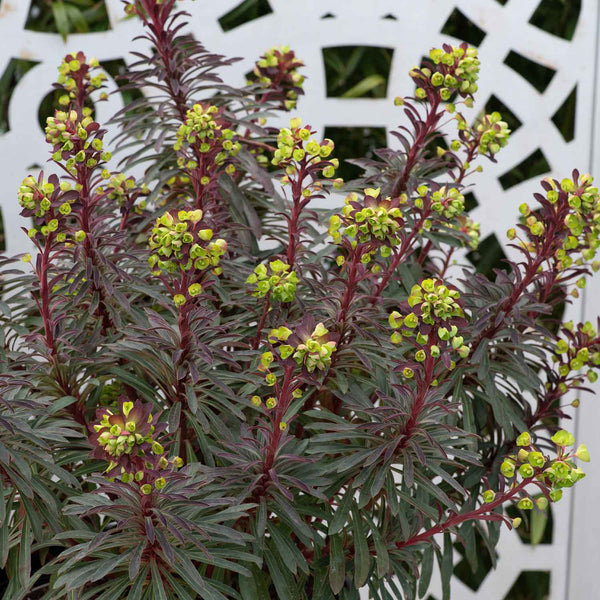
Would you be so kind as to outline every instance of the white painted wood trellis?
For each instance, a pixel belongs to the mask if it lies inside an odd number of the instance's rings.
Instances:
[[[272,13],[224,33],[217,19],[238,4],[240,0],[199,0],[182,5],[192,14],[191,31],[212,51],[245,58],[224,75],[229,82],[242,82],[254,59],[270,46],[289,44],[306,63],[306,94],[299,103],[298,114],[320,132],[327,126],[359,126],[386,127],[389,133],[401,117],[391,98],[413,91],[406,72],[431,48],[443,41],[458,42],[439,33],[456,7],[487,34],[480,45],[482,68],[478,101],[480,107],[493,94],[506,104],[522,123],[496,165],[487,165],[477,182],[478,206],[471,215],[481,222],[482,238],[494,232],[501,241],[516,218],[518,204],[529,200],[538,183],[536,178],[504,190],[497,179],[540,148],[551,167],[551,173],[561,179],[575,167],[600,175],[600,124],[598,53],[599,0],[583,0],[577,28],[571,42],[536,28],[528,22],[541,0],[510,0],[504,6],[492,0],[269,0]],[[0,74],[4,72],[11,58],[23,58],[38,62],[16,86],[9,107],[10,131],[0,137],[0,205],[4,221],[8,254],[26,251],[29,242],[20,230],[16,190],[31,164],[42,164],[49,154],[38,123],[38,106],[57,76],[56,68],[67,51],[80,50],[101,60],[130,59],[131,39],[140,32],[137,20],[124,20],[120,0],[106,0],[111,29],[106,32],[70,35],[65,45],[59,35],[24,30],[30,0],[0,0]],[[587,477],[554,508],[554,542],[533,548],[520,542],[516,533],[505,532],[501,537],[499,569],[488,574],[476,593],[457,580],[453,584],[453,600],[502,600],[522,571],[538,570],[551,572],[551,600],[591,600],[599,597],[596,568],[600,555],[600,515],[596,504],[600,493],[600,398],[585,397],[576,415],[577,439],[587,443],[593,458]],[[322,48],[349,45],[384,46],[394,50],[386,100],[327,98]],[[542,94],[503,61],[511,50],[556,72]],[[567,143],[551,119],[577,84],[575,138]],[[572,317],[592,319],[600,312],[600,276],[587,288],[585,301],[571,309]],[[99,122],[104,122],[120,107],[121,97],[117,93],[97,107]],[[439,582],[434,580],[433,595],[439,595]],[[322,19],[329,12],[335,17]]]

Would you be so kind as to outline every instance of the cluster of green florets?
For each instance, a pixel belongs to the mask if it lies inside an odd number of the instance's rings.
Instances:
[[[499,152],[501,148],[506,147],[511,132],[506,122],[502,120],[502,115],[498,112],[492,112],[491,114],[483,115],[474,126],[474,130],[479,136],[479,143],[478,150],[480,154],[488,154],[493,156]]]
[[[415,206],[423,209],[425,197],[430,194],[431,206],[432,210],[448,219],[452,219],[464,212],[464,196],[455,188],[449,187],[445,185],[434,191],[430,192],[430,188],[426,185],[422,185],[417,188],[418,198],[415,199]]]
[[[419,68],[414,66],[409,75],[416,81],[418,86],[415,93],[416,97],[422,99],[426,98],[429,92],[435,91],[443,101],[448,101],[455,92],[465,98],[473,95],[478,89],[477,83],[480,63],[477,57],[477,49],[463,43],[458,48],[445,44],[442,49],[435,48],[430,51],[429,56],[432,62],[431,68],[427,67]]]
[[[92,76],[92,71],[100,67],[98,59],[92,57],[88,62],[83,52],[78,52],[75,54],[70,54],[66,55],[58,69],[59,71],[58,84],[63,87],[66,93],[59,98],[59,104],[63,106],[67,106],[78,97],[87,97],[92,91],[102,88],[107,76],[101,71]],[[100,98],[102,100],[106,99],[107,95],[103,93]]]
[[[559,363],[558,370],[559,375],[564,378],[572,376],[576,385],[583,382],[583,377],[578,372],[585,368],[587,369],[585,376],[590,383],[596,382],[598,378],[597,372],[600,367],[600,337],[598,332],[591,322],[579,323],[576,330],[572,321],[563,324],[563,333],[566,338],[561,338],[557,341],[553,358],[554,362]],[[559,390],[564,393],[568,390],[566,383],[560,383]]]
[[[106,169],[102,173],[102,178],[107,181],[105,184],[96,188],[97,194],[106,194],[107,199],[117,202],[118,206],[122,208],[131,203],[139,196],[145,196],[149,194],[149,190],[145,183],[138,187],[134,178],[119,172],[112,174]],[[142,210],[146,205],[145,200],[138,204],[137,209]]]
[[[55,190],[55,185],[44,180],[39,182],[32,176],[28,176],[23,181],[18,191],[18,200],[21,207],[31,215],[38,217],[44,217],[52,208],[52,203],[51,198],[54,194]]]
[[[364,190],[364,198],[360,201],[358,194],[353,192],[346,197],[342,215],[334,215],[330,218],[329,232],[336,244],[342,242],[342,234],[351,238],[354,246],[358,243],[364,244],[372,243],[374,247],[379,249],[382,256],[390,256],[393,247],[397,246],[401,240],[401,234],[404,223],[400,206],[401,199],[380,198],[380,189],[368,189]],[[362,256],[368,257],[369,253]]]
[[[217,167],[223,166],[226,161],[237,155],[241,147],[234,131],[225,127],[221,116],[222,110],[212,105],[195,104],[192,109],[187,111],[186,120],[178,129],[174,150],[179,151],[186,145],[193,146],[201,154],[210,155],[211,163]],[[195,168],[197,164],[196,156],[190,160],[180,156],[178,160],[180,167]],[[231,173],[235,172],[235,167],[229,163],[226,168],[226,172]],[[210,181],[208,180],[200,182],[205,185]]]
[[[466,238],[465,245],[474,250],[478,248],[480,241],[480,223],[473,220],[469,217],[465,215],[459,215],[455,222],[445,224],[451,229],[460,231]]]
[[[158,437],[166,428],[165,423],[158,423],[152,413],[152,406],[138,401],[134,402],[121,398],[119,404],[119,410],[115,411],[107,408],[97,409],[97,421],[90,426],[91,434],[89,440],[95,448],[92,456],[109,461],[109,465],[107,469],[108,473],[123,472],[132,473],[154,466],[164,452],[164,448],[158,441]]]
[[[254,269],[254,273],[247,278],[246,283],[255,285],[253,296],[261,298],[269,295],[273,299],[280,302],[291,302],[294,298],[298,281],[298,277],[295,271],[291,270],[289,265],[278,259],[270,262],[268,267],[262,263]]]
[[[112,153],[105,151],[102,137],[103,133],[98,131],[99,127],[91,115],[91,109],[84,107],[81,114],[74,110],[66,111],[56,111],[54,117],[47,117],[46,134],[46,139],[53,147],[52,158],[57,162],[65,161],[64,166],[71,175],[76,176],[77,168],[82,165],[90,169],[96,167],[99,163],[109,161]]]
[[[94,425],[94,430],[99,432],[98,443],[111,458],[118,458],[124,454],[130,454],[136,451],[136,447],[146,443],[151,444],[154,454],[163,454],[163,448],[158,442],[154,442],[152,436],[154,432],[154,427],[150,425],[150,428],[141,427],[135,420],[126,420],[129,415],[128,411],[129,407],[133,408],[133,402],[126,403],[124,414],[122,416],[122,423],[111,424],[109,418],[115,416],[110,410],[106,410],[99,424]],[[152,423],[152,416],[150,413],[147,423]]]
[[[284,343],[276,348],[283,361],[291,356],[299,366],[303,366],[310,374],[317,370],[326,370],[331,364],[331,357],[337,346],[336,342],[329,339],[329,332],[322,323],[318,323],[312,332],[306,335],[299,333],[292,337],[292,331],[285,327],[271,330],[268,340],[272,343],[289,341],[288,345]],[[262,354],[261,366],[266,369],[274,357],[271,352]]]
[[[33,176],[28,176],[23,181],[18,191],[18,202],[22,208],[21,215],[28,218],[33,218],[36,225],[28,230],[28,235],[33,239],[39,234],[46,237],[53,233],[56,233],[56,241],[64,243],[67,239],[67,231],[65,231],[65,218],[71,214],[73,202],[77,199],[77,195],[66,193],[71,191],[71,185],[65,181],[59,184],[57,179],[54,183],[41,179],[36,180]],[[75,232],[75,241],[80,241],[85,238],[85,232]]]
[[[325,138],[322,143],[311,137],[315,132],[308,126],[302,127],[302,120],[297,117],[290,120],[290,127],[281,129],[277,138],[277,150],[273,153],[272,165],[284,167],[287,174],[280,181],[285,185],[291,182],[289,178],[297,173],[299,165],[310,165],[314,171],[321,171],[322,178],[329,179],[335,177],[335,172],[339,165],[338,159],[330,157],[335,146],[333,141]],[[344,183],[340,178],[334,181],[334,187],[340,187]],[[304,194],[309,197],[312,192],[305,188]],[[313,184],[313,188],[321,186],[316,180]]]
[[[519,435],[516,442],[520,449],[517,454],[508,456],[502,463],[500,469],[503,476],[510,481],[513,487],[519,479],[525,480],[540,481],[549,487],[548,494],[553,503],[559,501],[562,497],[562,488],[571,487],[586,475],[574,462],[575,458],[588,463],[590,458],[588,450],[584,444],[580,445],[576,451],[571,452],[567,451],[567,447],[575,445],[575,440],[572,434],[564,430],[556,432],[551,438],[557,449],[557,455],[556,459],[551,459],[538,450],[533,444],[533,440],[530,432],[525,432]],[[533,509],[535,504],[539,509],[545,509],[548,503],[546,497],[542,496],[534,500],[524,491],[522,496],[517,505],[519,509],[528,510]],[[485,502],[493,502],[496,494],[491,490],[487,490],[483,496]]]
[[[600,245],[600,196],[597,187],[593,187],[593,178],[589,175],[582,175],[577,182],[570,179],[562,179],[559,188],[554,180],[546,180],[554,188],[547,193],[548,200],[556,202],[558,189],[567,194],[567,201],[571,209],[570,213],[564,221],[570,233],[563,242],[563,248],[557,251],[557,257],[560,261],[560,267],[565,268],[571,266],[573,259],[569,254],[575,251],[581,252],[582,258],[587,261],[593,260]]]
[[[94,447],[93,456],[108,461],[107,474],[120,477],[122,482],[135,484],[143,494],[150,494],[155,489],[161,491],[166,485],[165,475],[184,465],[180,457],[166,458],[163,446],[158,440],[159,435],[166,429],[165,423],[159,423],[151,411],[151,405],[121,399],[119,402],[119,410],[115,412],[107,408],[97,410],[97,422],[91,426],[92,433],[89,439]]]
[[[297,59],[294,52],[287,46],[269,48],[256,63],[253,71],[253,75],[262,87],[270,90],[266,95],[268,100],[279,100],[285,110],[292,110],[296,107],[298,95],[302,93],[304,78],[297,70],[305,64],[301,60]]]
[[[458,290],[447,287],[441,280],[435,279],[425,279],[420,284],[416,284],[411,288],[411,292],[407,302],[411,308],[418,308],[421,313],[421,318],[423,322],[429,325],[433,325],[439,321],[447,321],[453,318],[461,318],[465,315],[458,301],[460,294]]]
[[[389,316],[388,321],[390,326],[394,331],[391,336],[392,343],[399,344],[406,338],[413,338],[417,348],[414,357],[417,362],[424,362],[429,356],[436,360],[446,353],[456,352],[461,358],[466,358],[471,350],[464,343],[464,338],[460,335],[458,326],[451,320],[462,318],[464,314],[461,307],[458,303],[459,291],[447,288],[440,280],[426,279],[412,288],[408,303],[413,312],[403,315],[397,311],[393,311]],[[403,374],[409,378],[413,376],[412,369],[406,368]],[[450,368],[454,368],[454,361],[449,361]]]
[[[600,246],[600,196],[597,188],[592,186],[593,178],[589,175],[582,175],[573,179],[566,178],[559,182],[550,178],[545,179],[543,183],[546,193],[546,200],[557,211],[563,211],[566,203],[569,212],[563,220],[567,230],[566,235],[562,236],[562,243],[556,252],[557,266],[562,270],[569,268],[574,264],[581,265],[594,259]],[[523,246],[533,252],[542,241],[547,228],[547,221],[553,217],[547,212],[533,212],[528,204],[524,203],[518,208],[524,219],[524,223],[533,241],[521,241]],[[517,229],[508,229],[507,238],[513,241],[517,236]],[[597,270],[598,264],[593,266]],[[580,286],[584,285],[584,280]]]
[[[464,343],[464,339],[459,333],[459,326],[453,321],[462,319],[464,314],[459,302],[460,295],[458,291],[445,286],[441,280],[433,279],[426,279],[414,286],[408,299],[408,304],[412,311],[404,315],[395,310],[388,317],[389,326],[394,330],[390,338],[393,344],[400,344],[407,338],[412,340],[411,345],[415,347],[414,360],[420,364],[430,357],[436,359],[448,357],[447,364],[451,370],[456,366],[454,360],[450,360],[451,352],[455,352],[462,358],[466,358],[471,350]],[[406,367],[402,373],[408,378],[412,378],[414,373],[412,368]]]
[[[149,238],[149,246],[153,252],[149,258],[149,264],[154,275],[160,275],[164,272],[171,274],[195,270],[200,271],[212,268],[212,272],[217,275],[221,273],[221,269],[218,265],[227,248],[227,242],[222,239],[213,240],[213,231],[208,228],[203,228],[201,222],[203,214],[200,209],[191,211],[179,211],[175,216],[169,212],[158,218]],[[198,295],[202,290],[189,290],[191,295]]]

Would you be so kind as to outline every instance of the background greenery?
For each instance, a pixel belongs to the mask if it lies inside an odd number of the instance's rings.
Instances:
[[[382,98],[388,95],[387,84],[393,53],[391,48],[355,46],[326,48],[323,52],[328,96],[351,98],[365,97]],[[110,26],[104,0],[32,0],[26,28],[37,31],[55,32],[66,39],[71,32],[81,33],[107,30]],[[541,0],[530,22],[534,25],[560,38],[571,39],[577,26],[582,0]],[[336,127],[326,129],[325,136],[336,140],[336,154],[342,159],[371,155],[374,149],[385,145],[386,129],[371,127],[352,128]],[[36,62],[13,58],[0,78],[0,134],[9,130],[8,107],[12,91],[18,82]],[[550,584],[549,574],[542,571],[525,571],[521,575],[504,600],[542,600],[548,596]],[[218,20],[224,32],[271,12],[268,0],[245,0]],[[505,64],[527,78],[538,90],[543,91],[551,81],[554,72],[511,51],[506,58]],[[505,189],[530,178],[548,172],[550,167],[542,153],[536,152],[500,179]],[[440,33],[479,45],[486,34],[457,9],[452,14]],[[501,266],[504,254],[495,235],[483,240],[479,251],[470,254],[470,258],[480,271],[487,273]],[[574,88],[552,120],[567,141],[574,138],[576,92]],[[531,522],[529,527],[518,531],[524,543],[550,543],[552,539],[552,516],[547,519]],[[465,560],[458,563],[454,574],[471,588],[477,591],[491,566],[483,563],[474,575]],[[498,98],[492,97],[485,108],[487,112],[499,110],[514,132],[521,124],[517,117]],[[40,104],[39,119],[42,128],[47,116],[53,112],[55,99],[51,91]],[[359,168],[349,163],[343,163],[339,173],[345,180],[358,176]],[[122,59],[103,63],[103,67],[114,77],[124,66]],[[481,0],[503,4],[520,0]],[[471,194],[469,200],[471,207],[477,206],[477,199]],[[0,250],[5,249],[0,221]],[[321,18],[335,18],[334,14],[324,14]],[[384,18],[397,19],[393,14]]]

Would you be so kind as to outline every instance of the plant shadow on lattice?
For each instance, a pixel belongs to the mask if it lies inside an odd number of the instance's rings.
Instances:
[[[268,0],[245,0],[219,18],[218,21],[223,31],[227,32],[244,24],[273,12],[269,4]]]

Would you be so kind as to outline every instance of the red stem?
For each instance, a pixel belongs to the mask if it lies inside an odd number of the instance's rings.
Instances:
[[[284,369],[284,379],[278,394],[277,395],[277,403],[275,415],[272,421],[272,430],[266,450],[265,459],[263,463],[263,485],[270,479],[269,472],[273,466],[275,461],[275,457],[283,432],[280,427],[280,425],[291,401],[293,389],[292,385],[294,365],[286,365]]]
[[[528,485],[535,482],[533,478],[524,479],[524,480],[515,487],[503,494],[498,496],[494,501],[484,504],[479,508],[468,513],[456,514],[451,516],[443,522],[435,525],[423,532],[413,536],[402,542],[396,542],[396,546],[399,550],[428,540],[435,535],[442,533],[451,527],[454,527],[466,521],[472,520],[476,520],[512,498]]]
[[[264,327],[267,316],[269,311],[270,305],[270,295],[266,295],[265,301],[261,317],[259,322],[257,326],[257,333],[255,338],[252,344],[252,349],[256,350],[259,348],[261,340],[261,333]]]
[[[392,197],[397,197],[406,189],[406,185],[412,171],[416,164],[425,145],[425,142],[428,136],[435,131],[443,113],[438,114],[438,109],[441,101],[437,93],[431,102],[427,115],[426,120],[422,125],[408,153],[404,170],[392,192]]]

